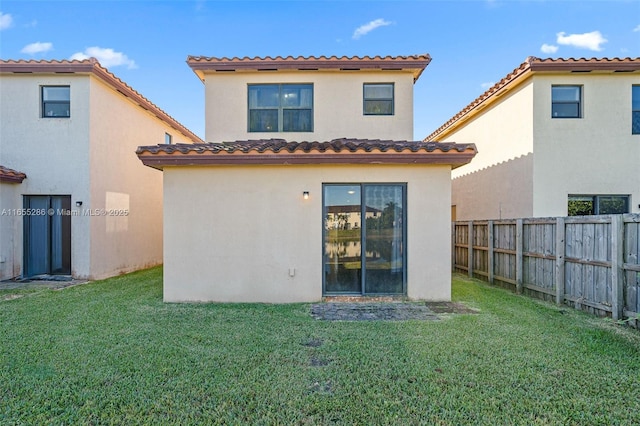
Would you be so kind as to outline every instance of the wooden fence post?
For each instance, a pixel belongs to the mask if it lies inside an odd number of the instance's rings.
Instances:
[[[452,262],[452,272],[455,272],[457,260],[456,259],[456,245],[455,247],[456,239],[456,223],[452,221],[451,230],[451,248],[452,254],[451,252]]]
[[[563,217],[558,217],[556,220],[556,236],[555,249],[556,255],[555,272],[556,294],[556,304],[560,305],[564,303],[565,293],[565,232],[566,234],[565,225],[565,221]]]
[[[523,291],[523,219],[517,219],[516,224],[516,292],[520,295]]]
[[[618,320],[623,318],[624,300],[623,288],[624,284],[623,280],[624,274],[623,266],[624,262],[623,246],[624,230],[624,223],[621,215],[611,215],[611,272],[612,294],[612,320]]]
[[[487,225],[488,229],[488,255],[487,264],[488,272],[487,270],[488,275],[488,279],[489,283],[494,284],[494,222],[491,220],[489,220]]]
[[[473,234],[473,221],[469,221],[468,224],[468,275],[471,279],[473,276],[473,239],[474,241]]]

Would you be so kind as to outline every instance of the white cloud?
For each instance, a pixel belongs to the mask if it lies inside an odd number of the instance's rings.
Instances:
[[[594,51],[600,51],[604,49],[600,46],[608,41],[606,40],[599,31],[595,31],[587,33],[566,35],[564,32],[557,33],[557,44],[572,46],[578,48],[586,49]]]
[[[22,53],[26,53],[32,55],[39,53],[47,52],[48,51],[52,49],[53,47],[52,43],[48,42],[36,42],[28,45],[24,47],[21,51]]]
[[[12,26],[13,22],[13,18],[11,14],[5,14],[1,12],[0,13],[0,30],[4,30],[9,28]]]
[[[557,52],[559,47],[554,45],[550,45],[545,43],[540,47],[541,52],[548,54],[552,54]]]
[[[393,23],[385,20],[381,18],[372,21],[357,28],[354,32],[352,38],[354,39],[358,39],[379,27],[391,25]]]
[[[72,60],[81,60],[93,57],[99,61],[101,65],[107,68],[125,65],[130,69],[137,68],[137,66],[133,60],[129,59],[126,55],[121,52],[117,52],[110,48],[103,48],[95,46],[87,48],[84,52],[76,52],[69,58]]]
[[[494,86],[495,84],[495,82],[484,82],[486,83],[481,83],[481,88],[484,90],[486,90]]]
[[[633,32],[640,32],[640,25],[636,26],[633,30]]]

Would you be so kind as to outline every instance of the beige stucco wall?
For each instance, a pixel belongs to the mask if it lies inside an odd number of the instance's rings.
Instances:
[[[206,142],[217,142],[268,138],[281,138],[291,141],[324,141],[340,138],[361,138],[403,140],[413,140],[413,75],[409,72],[324,71],[296,72],[275,71],[262,72],[210,73],[206,75],[205,82]],[[314,132],[248,132],[248,85],[257,83],[312,83],[314,87]],[[363,116],[363,83],[395,83],[395,114],[391,116]]]
[[[456,208],[457,220],[510,218],[531,216],[532,210],[532,192],[533,112],[533,86],[530,80],[502,96],[499,101],[487,107],[478,115],[439,141],[466,143],[475,143],[479,152],[470,163],[453,170],[452,201]]]
[[[164,143],[165,132],[172,135],[174,143],[191,143],[184,136],[106,85],[99,79],[92,77],[91,82],[90,121],[91,149],[89,153],[91,198],[84,201],[83,209],[105,210],[107,215],[92,216],[90,220],[91,240],[91,278],[102,278],[162,263],[162,177],[160,173],[142,165],[135,154],[137,146]],[[109,215],[114,210],[129,210],[126,216]]]
[[[352,182],[392,182],[407,183],[408,261],[407,281],[408,297],[415,299],[450,300],[450,166],[445,166],[264,166],[164,167],[164,301],[266,302],[271,303],[318,301],[322,295],[323,248],[322,241],[322,184]],[[310,191],[310,199],[304,200],[302,196],[303,191]],[[290,268],[296,272],[290,277]]]
[[[531,217],[533,209],[533,187],[531,178],[533,171],[533,154],[528,154],[523,156],[455,178],[452,182],[452,205],[456,206],[456,215],[455,220],[507,219],[512,218]]]
[[[631,99],[632,85],[640,83],[640,74],[611,73],[601,74],[593,72],[577,74],[539,75],[535,77],[534,94],[534,140],[535,160],[533,172],[533,185],[534,189],[533,216],[561,216],[567,214],[567,200],[569,194],[584,194],[589,195],[608,194],[631,195],[631,212],[640,214],[640,135],[631,135]],[[551,88],[552,84],[574,84],[583,86],[583,119],[551,119]]]
[[[23,207],[22,195],[71,195],[73,206],[76,200],[89,200],[89,77],[76,75],[12,75],[2,74],[0,78],[0,150],[0,164],[27,174],[28,178],[19,185],[16,209]],[[71,230],[72,272],[75,276],[86,277],[90,275],[89,240],[89,219],[85,217],[73,217]],[[42,85],[70,85],[71,118],[40,118],[40,89]],[[14,221],[13,240],[0,238],[0,245],[13,245],[14,261],[13,270],[22,273],[23,233],[23,221],[21,216]]]
[[[16,183],[8,183],[0,181],[0,280],[9,279],[18,276],[20,273],[19,267],[20,263],[19,258],[23,255],[17,249],[17,245],[15,242],[15,230],[19,219],[14,210],[22,207],[22,202],[19,189],[20,184]]]

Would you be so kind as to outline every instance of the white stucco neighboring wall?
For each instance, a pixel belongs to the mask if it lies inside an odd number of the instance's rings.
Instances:
[[[19,185],[17,203],[13,208],[23,208],[22,195],[71,195],[72,206],[78,200],[90,200],[89,179],[89,76],[70,74],[50,75],[42,74],[24,75],[1,74],[0,79],[0,152],[0,164],[26,173],[28,177]],[[89,232],[89,217],[74,217],[72,221],[71,237],[72,275],[85,278],[90,275]],[[70,85],[70,118],[41,118],[40,87],[48,85]],[[23,233],[23,221],[21,216],[14,221],[13,240],[0,238],[0,245],[13,244],[13,270],[22,273]]]
[[[451,300],[450,247],[450,167],[405,165],[310,166],[254,166],[164,167],[164,300],[170,302],[191,301],[246,302],[282,303],[316,301],[322,297],[323,264],[322,217],[322,183],[407,183],[407,296],[412,299]],[[303,191],[310,191],[309,200],[302,198]]]
[[[17,224],[22,219],[14,214],[14,209],[22,207],[22,203],[19,189],[20,183],[8,183],[0,181],[0,280],[10,279],[20,275],[20,259],[22,255],[18,250],[18,245],[15,240]]]
[[[262,72],[208,73],[205,78],[205,125],[207,142],[220,142],[241,140],[281,138],[291,141],[325,141],[340,138],[380,139],[399,140],[413,140],[413,76],[412,72],[321,71],[297,72],[274,71]],[[259,83],[312,83],[314,88],[313,111],[314,122],[314,132],[248,132],[248,85]],[[394,83],[394,115],[384,116],[364,116],[363,111],[363,83]]]
[[[591,72],[572,74],[548,74],[535,76],[534,95],[534,143],[535,159],[533,173],[533,216],[566,216],[569,195],[631,195],[631,213],[640,213],[640,135],[632,135],[631,130],[632,117],[631,110],[632,85],[640,85],[640,74],[608,73]],[[551,118],[551,85],[582,85],[582,118]]]
[[[532,179],[533,133],[533,86],[530,79],[514,90],[503,95],[498,101],[482,110],[473,118],[438,141],[442,142],[475,143],[479,152],[471,163],[453,170],[452,204],[456,206],[456,220],[509,218],[530,216],[532,212]]]

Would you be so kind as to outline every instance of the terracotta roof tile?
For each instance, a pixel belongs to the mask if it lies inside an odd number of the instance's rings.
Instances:
[[[20,183],[27,177],[25,173],[19,172],[1,165],[0,166],[0,181],[5,182],[16,183]]]
[[[544,72],[589,72],[593,71],[618,72],[640,72],[640,58],[581,58],[555,59],[547,58],[543,59],[531,56],[511,72],[469,104],[423,140],[430,141],[439,138],[442,133],[462,118],[501,91],[508,86],[511,86],[521,78],[525,78],[533,73]]]
[[[468,163],[476,153],[475,144],[464,144],[415,141],[402,141],[342,138],[324,142],[312,141],[294,142],[281,139],[265,139],[217,143],[140,146],[135,152],[145,165],[161,169],[164,165],[233,164],[349,164],[372,163],[407,164],[433,163],[446,164],[457,166]]]
[[[164,144],[149,146],[140,146],[135,153],[139,154],[147,152],[153,154],[162,153],[171,154],[178,152],[183,154],[194,153],[200,154],[205,152],[214,154],[223,153],[265,153],[269,152],[273,153],[286,152],[290,153],[329,152],[337,153],[344,152],[354,153],[359,152],[371,152],[375,150],[382,152],[394,151],[399,152],[432,152],[436,151],[447,152],[454,150],[460,152],[467,150],[472,144],[441,143],[437,142],[380,140],[368,139],[351,139],[344,138],[321,142],[315,141],[311,142],[305,141],[301,142],[289,141],[282,139],[267,139],[214,143],[192,144]]]
[[[222,72],[247,70],[252,71],[297,70],[303,71],[318,70],[412,70],[414,77],[414,81],[418,79],[420,75],[430,62],[431,58],[427,53],[422,55],[373,57],[367,56],[362,57],[356,56],[349,57],[325,56],[315,56],[259,57],[228,58],[224,57],[188,56],[187,63],[201,80],[204,72]]]
[[[116,90],[126,96],[146,110],[188,138],[196,142],[204,142],[200,138],[156,105],[115,75],[100,65],[99,61],[95,58],[89,58],[84,60],[6,60],[0,59],[0,73],[30,74],[41,73],[81,73],[83,72],[92,73]]]

